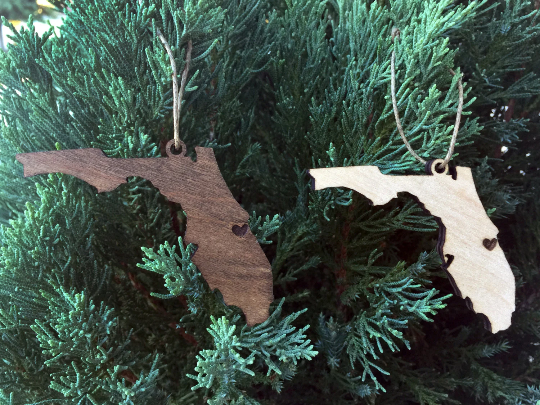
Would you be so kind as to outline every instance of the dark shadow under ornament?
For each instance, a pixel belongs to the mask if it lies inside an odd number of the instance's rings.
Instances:
[[[15,159],[24,164],[24,177],[57,172],[72,175],[96,187],[99,192],[108,192],[127,182],[127,177],[138,176],[148,180],[169,200],[180,204],[187,215],[186,242],[195,244],[199,247],[191,260],[198,267],[211,289],[219,288],[227,305],[235,305],[242,309],[250,326],[265,321],[269,315],[269,306],[273,300],[273,285],[271,267],[264,253],[248,225],[249,215],[235,199],[224,181],[211,148],[196,147],[197,159],[196,163],[184,154],[174,154],[172,139],[166,146],[167,158],[109,158],[99,149],[81,149],[18,154]]]

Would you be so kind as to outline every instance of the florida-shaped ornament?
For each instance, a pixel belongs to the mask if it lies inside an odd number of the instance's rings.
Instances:
[[[515,278],[497,239],[498,229],[490,220],[478,196],[473,179],[471,169],[467,167],[446,168],[440,173],[436,169],[444,161],[439,159],[426,162],[426,171],[428,175],[383,175],[377,166],[360,166],[311,169],[309,173],[313,179],[313,189],[319,190],[331,187],[338,187],[351,189],[365,196],[375,205],[384,205],[394,198],[401,192],[406,192],[415,196],[429,213],[438,219],[439,227],[439,239],[437,248],[443,262],[442,266],[449,276],[457,295],[465,299],[471,309],[478,313],[483,314],[486,328],[494,333],[510,327],[512,314],[515,309]]]
[[[169,201],[180,203],[187,216],[185,241],[199,246],[192,259],[212,289],[219,288],[226,304],[238,306],[245,314],[249,326],[265,321],[269,315],[269,306],[273,300],[273,290],[271,266],[248,225],[249,215],[235,199],[224,181],[211,148],[196,147],[197,162],[184,154],[172,154],[173,141],[169,141],[166,148],[167,157],[155,158],[109,158],[99,149],[90,148],[84,149],[26,153],[16,155],[16,159],[23,164],[25,177],[56,172],[73,175],[96,187],[98,192],[111,191],[127,181],[127,177],[136,176],[149,180]]]

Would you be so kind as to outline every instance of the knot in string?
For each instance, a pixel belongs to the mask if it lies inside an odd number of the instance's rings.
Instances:
[[[391,95],[396,124],[399,133],[405,145],[410,153],[421,163],[425,165],[426,161],[415,152],[405,136],[399,116],[395,91],[396,84],[395,83],[395,51],[393,48],[391,58]],[[458,79],[459,99],[457,114],[452,137],[448,151],[446,156],[441,164],[441,169],[445,169],[453,154],[460,125],[461,116],[463,107],[463,96],[462,75],[460,75]],[[392,42],[399,38],[400,32],[398,28],[394,27],[392,30]],[[450,74],[455,75],[454,71],[450,69]]]

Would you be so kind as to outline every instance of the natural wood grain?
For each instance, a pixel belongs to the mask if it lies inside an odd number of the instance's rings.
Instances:
[[[25,177],[41,174],[59,172],[75,176],[96,187],[99,192],[111,191],[128,180],[129,176],[138,176],[147,179],[171,201],[180,203],[187,216],[186,242],[196,244],[198,248],[192,259],[212,289],[219,288],[227,305],[234,305],[243,309],[249,326],[265,321],[269,314],[269,306],[273,299],[273,290],[271,267],[265,255],[248,225],[249,215],[233,197],[222,176],[211,148],[196,147],[197,162],[184,155],[176,155],[171,152],[172,140],[167,145],[167,158],[134,158],[128,159],[108,158],[100,149],[82,149],[19,154],[15,157],[23,164]]]
[[[407,192],[415,196],[433,216],[437,217],[441,226],[438,249],[443,261],[443,267],[448,273],[458,295],[469,300],[476,312],[486,315],[488,322],[485,326],[494,333],[506,329],[510,326],[512,313],[515,309],[515,279],[503,252],[497,242],[498,230],[488,217],[479,199],[473,180],[471,169],[466,167],[457,167],[452,176],[448,173],[448,166],[443,174],[433,170],[442,160],[427,162],[427,170],[430,175],[393,176],[382,174],[377,166],[363,166],[313,169],[309,172],[314,180],[314,189],[319,190],[330,187],[341,187],[355,190],[369,199],[376,205],[386,204],[400,192]]]

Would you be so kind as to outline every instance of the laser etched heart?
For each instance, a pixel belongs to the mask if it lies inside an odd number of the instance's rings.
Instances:
[[[483,243],[484,247],[490,251],[492,251],[495,247],[497,244],[497,239],[495,238],[491,239],[485,238],[483,241]]]
[[[240,237],[244,237],[249,229],[249,228],[248,224],[245,224],[241,227],[235,224],[232,228],[232,232],[237,236]]]

